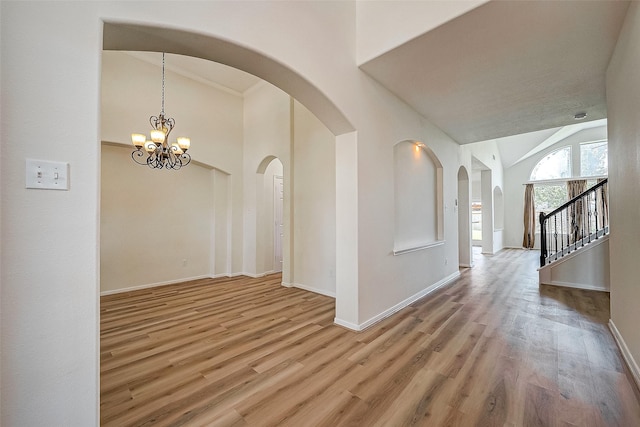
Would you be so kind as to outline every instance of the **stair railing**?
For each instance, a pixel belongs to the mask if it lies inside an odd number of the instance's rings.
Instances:
[[[608,179],[604,179],[551,212],[547,214],[539,212],[541,245],[540,266],[542,267],[609,233],[608,190]]]

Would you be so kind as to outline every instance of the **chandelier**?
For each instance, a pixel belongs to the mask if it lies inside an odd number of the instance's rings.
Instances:
[[[151,116],[149,120],[152,128],[150,132],[150,140],[147,140],[147,135],[135,133],[131,135],[133,145],[136,147],[131,156],[134,161],[141,165],[146,165],[153,169],[164,169],[162,168],[177,170],[191,162],[191,156],[186,152],[190,147],[190,139],[186,137],[178,137],[175,143],[169,144],[168,137],[175,124],[174,118],[166,118],[164,110],[165,70],[165,55],[163,52],[162,57],[162,86],[161,113],[157,116]]]

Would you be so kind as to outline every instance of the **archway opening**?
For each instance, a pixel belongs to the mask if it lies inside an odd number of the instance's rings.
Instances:
[[[269,273],[282,272],[283,268],[284,213],[284,168],[282,162],[276,156],[268,156],[260,164],[257,171],[256,206],[257,211],[256,220],[256,255],[257,271]]]
[[[457,177],[458,179],[458,193],[456,205],[458,220],[458,233],[459,267],[472,267],[473,263],[471,237],[471,212],[470,195],[471,191],[469,175],[465,167],[461,166],[458,171]]]

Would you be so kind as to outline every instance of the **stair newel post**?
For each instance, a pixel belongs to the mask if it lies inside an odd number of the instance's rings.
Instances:
[[[541,211],[539,215],[540,227],[540,233],[541,241],[540,246],[541,250],[540,261],[540,267],[544,267],[547,254],[547,246],[546,225],[546,221],[545,214]]]

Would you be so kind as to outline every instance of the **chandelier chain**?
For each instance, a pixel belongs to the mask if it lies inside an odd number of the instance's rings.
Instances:
[[[163,51],[162,58],[162,88],[161,109],[161,113],[164,117],[165,91],[165,54]]]

